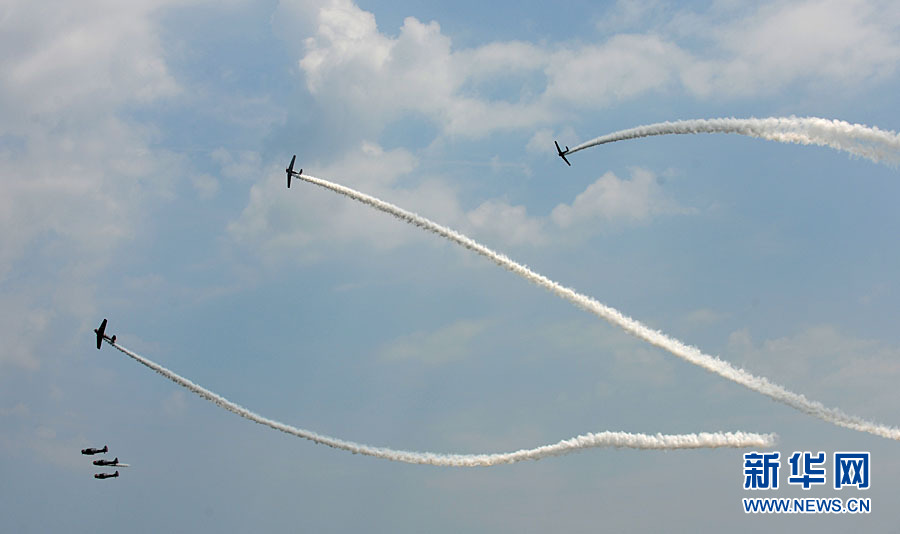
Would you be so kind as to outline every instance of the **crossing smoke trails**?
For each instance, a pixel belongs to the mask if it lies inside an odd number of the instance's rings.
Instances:
[[[595,146],[625,140],[660,135],[710,133],[732,133],[787,143],[826,146],[868,159],[874,162],[896,166],[900,161],[900,135],[894,132],[843,121],[818,118],[800,118],[791,116],[782,118],[746,119],[726,118],[704,119],[664,122],[623,130],[599,137],[576,146],[566,152],[567,155]]]
[[[719,358],[702,353],[698,348],[687,345],[659,331],[654,330],[612,308],[549,279],[480,244],[466,236],[387,202],[329,181],[304,174],[298,178],[346,196],[425,230],[436,234],[490,259],[498,265],[546,289],[576,305],[621,328],[632,335],[709,371],[803,412],[833,424],[895,440],[900,440],[900,429],[870,422],[856,416],[849,415],[838,409],[825,407],[822,403],[807,399],[804,395],[792,392],[762,377],[758,377],[742,369],[736,368]]]
[[[105,341],[136,361],[205,399],[237,415],[279,431],[334,448],[351,452],[405,463],[455,467],[468,467],[491,466],[566,454],[589,448],[606,447],[671,450],[676,449],[773,447],[776,435],[738,432],[732,433],[707,433],[676,435],[654,435],[614,432],[588,433],[550,445],[507,453],[485,454],[444,454],[396,450],[357,443],[322,435],[263,417],[204,388],[154,362],[142,357],[120,345]]]

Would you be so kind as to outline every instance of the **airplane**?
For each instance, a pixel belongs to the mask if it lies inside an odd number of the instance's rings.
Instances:
[[[110,343],[115,344],[116,336],[114,335],[110,337],[105,334],[105,330],[107,323],[107,319],[105,318],[98,329],[93,329],[96,334],[97,347],[98,351],[102,346],[102,342],[104,339],[110,341]]]
[[[108,452],[108,447],[105,445],[102,449],[92,448],[83,449],[81,452],[84,455],[92,455],[100,453],[104,453]]]
[[[123,464],[119,463],[117,456],[113,461],[101,459],[93,461],[93,465],[100,466],[104,466],[129,467],[129,464]]]
[[[100,473],[94,474],[94,478],[99,479],[103,479],[119,477],[119,472],[117,471],[113,474],[104,473]]]
[[[289,167],[285,169],[287,176],[287,187],[290,188],[292,176],[298,176],[302,174],[303,170],[301,168],[299,172],[293,170],[294,165],[296,157],[296,155],[294,155],[291,160]]]
[[[571,164],[567,159],[565,156],[569,151],[569,147],[567,145],[565,151],[562,151],[559,146],[557,141],[554,141],[559,156],[570,166],[571,166]]]

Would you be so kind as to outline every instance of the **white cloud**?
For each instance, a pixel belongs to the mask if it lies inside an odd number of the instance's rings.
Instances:
[[[38,425],[33,427],[19,429],[0,434],[0,448],[6,456],[15,457],[27,450],[30,457],[41,462],[47,462],[57,467],[76,472],[85,470],[85,462],[84,457],[77,453],[87,441],[82,437],[60,437],[54,428],[44,425]]]
[[[658,215],[682,215],[696,212],[666,197],[654,174],[642,169],[634,169],[630,180],[620,179],[612,173],[607,173],[580,193],[571,204],[559,204],[548,217],[530,216],[525,205],[514,205],[503,199],[490,199],[467,211],[461,207],[458,192],[438,178],[426,179],[410,187],[399,186],[399,179],[415,170],[418,162],[407,151],[400,149],[387,151],[372,143],[366,142],[341,160],[322,169],[321,177],[359,190],[420,214],[441,224],[458,229],[480,240],[486,238],[506,246],[526,245],[541,246],[553,242],[553,232],[559,230],[576,239],[595,233],[595,222],[647,223]],[[326,249],[365,246],[382,251],[391,251],[410,242],[435,242],[427,234],[405,226],[377,211],[301,182],[285,191],[283,170],[270,167],[265,171],[266,181],[251,187],[249,203],[241,215],[227,227],[229,235],[238,246],[251,247],[264,263],[316,260]]]
[[[551,47],[516,41],[491,43],[471,49],[453,51],[450,38],[443,34],[437,22],[424,23],[412,17],[406,18],[397,37],[390,37],[378,31],[374,15],[359,8],[347,0],[333,0],[317,12],[315,35],[305,40],[306,51],[298,63],[306,78],[308,90],[325,106],[346,108],[354,118],[352,128],[361,128],[365,135],[374,135],[388,123],[411,113],[419,113],[438,123],[445,134],[478,137],[496,130],[514,130],[552,123],[571,116],[571,108],[602,108],[617,100],[660,88],[674,79],[674,68],[687,61],[687,56],[674,45],[652,35],[619,35],[601,46]],[[479,87],[512,76],[525,76],[538,80],[533,88],[516,91],[506,99],[494,99],[480,95]]]
[[[164,399],[161,404],[163,413],[170,418],[178,418],[183,416],[186,410],[186,397],[183,391],[179,390],[173,392]]]
[[[627,180],[620,179],[613,172],[607,172],[574,199],[572,205],[560,204],[552,211],[551,216],[554,223],[561,228],[568,228],[576,224],[588,224],[597,220],[648,221],[653,215],[664,214],[685,214],[693,211],[682,207],[665,197],[655,175],[647,170],[636,168],[631,171],[631,179]]]
[[[212,160],[219,164],[223,176],[233,179],[247,181],[255,181],[259,179],[262,163],[260,153],[253,151],[241,151],[233,153],[221,147],[214,150],[211,154]]]
[[[436,123],[444,136],[481,137],[498,130],[539,128],[576,118],[578,110],[594,110],[672,87],[681,87],[700,97],[740,98],[777,91],[798,81],[839,81],[848,85],[893,74],[900,55],[900,9],[895,3],[863,0],[841,1],[773,2],[753,10],[744,5],[716,4],[712,10],[699,15],[658,3],[620,2],[613,11],[614,18],[630,22],[649,17],[653,29],[640,34],[617,34],[600,43],[530,43],[518,41],[499,41],[456,51],[436,21],[425,23],[408,16],[395,38],[379,31],[374,16],[347,0],[333,0],[315,12],[314,36],[305,41],[305,52],[299,62],[311,94],[326,108],[344,108],[353,119],[342,127],[373,138],[389,123],[415,113]],[[490,94],[492,82],[517,81],[502,97]]]
[[[23,118],[28,114],[52,114],[72,111],[75,105],[83,113],[116,105],[128,100],[145,102],[176,93],[179,87],[168,73],[151,16],[154,11],[163,7],[165,3],[144,1],[122,3],[98,0],[74,3],[60,1],[39,3],[23,1],[13,2],[5,28],[0,45],[5,52],[0,60],[5,75],[0,83],[5,112]]]
[[[544,231],[544,220],[528,216],[525,206],[514,206],[502,201],[490,200],[483,203],[473,210],[465,214],[465,226],[474,230],[478,236],[490,236],[503,242],[513,245],[529,244],[534,245],[546,244],[548,238]]]
[[[560,142],[560,146],[563,150],[567,146],[565,140],[579,138],[573,128],[569,127],[565,127],[559,133],[549,129],[541,129],[536,131],[526,145],[526,150],[531,153],[545,156],[548,154],[556,155],[554,141]]]
[[[671,16],[668,3],[663,0],[617,0],[614,5],[597,21],[597,29],[603,32],[615,33],[629,30],[634,27],[640,27],[645,28],[651,25],[657,25],[662,18]]]
[[[418,111],[433,113],[445,108],[455,87],[460,83],[451,72],[449,39],[442,35],[437,23],[424,24],[411,17],[406,19],[398,37],[393,40],[378,31],[374,15],[360,9],[347,0],[334,0],[318,11],[316,35],[305,40],[306,52],[298,64],[305,74],[309,91],[321,99],[337,103],[354,111],[354,118],[375,128],[405,112]]]
[[[578,49],[559,52],[547,69],[549,80],[545,97],[551,101],[562,100],[564,105],[573,105],[580,108],[600,109],[616,101],[631,98],[655,89],[661,89],[672,81],[678,69],[689,63],[689,56],[677,46],[654,35],[617,35],[601,46],[589,45]]]
[[[705,327],[720,323],[723,319],[727,317],[727,314],[706,308],[701,308],[687,313],[683,318],[684,323],[691,327]]]
[[[290,258],[301,259],[315,258],[324,248],[364,243],[377,249],[391,250],[413,239],[424,239],[418,232],[406,232],[388,217],[334,194],[296,180],[288,192],[285,188],[284,169],[270,167],[263,173],[267,178],[251,188],[249,203],[238,219],[228,225],[229,235],[239,244],[257,249],[265,261],[278,261]],[[333,164],[324,166],[316,174],[401,205],[412,206],[434,218],[455,220],[459,217],[455,193],[439,182],[426,181],[411,189],[396,187],[396,180],[414,170],[418,162],[408,151],[401,149],[386,151],[376,144],[363,142],[358,148]]]
[[[34,370],[39,367],[39,362],[33,352],[37,339],[48,326],[52,311],[45,309],[39,309],[28,305],[27,301],[22,301],[21,296],[16,303],[6,300],[0,308],[0,336],[5,340],[0,363],[4,363],[25,369]]]
[[[200,197],[204,199],[209,199],[215,196],[219,189],[219,183],[211,174],[204,173],[194,175],[191,179],[192,184]]]
[[[0,407],[0,416],[5,417],[15,416],[18,417],[25,417],[29,415],[30,411],[28,407],[21,402],[17,402],[12,408],[4,408]]]
[[[415,360],[435,365],[442,365],[468,357],[472,352],[471,346],[474,341],[487,327],[489,322],[485,320],[461,320],[430,332],[419,331],[402,337],[384,347],[379,351],[382,358],[387,361],[401,362]]]
[[[828,398],[839,398],[841,407],[849,402],[870,411],[879,406],[896,406],[900,398],[895,384],[900,380],[900,347],[885,346],[882,342],[845,335],[832,325],[818,325],[804,328],[791,335],[755,342],[747,329],[734,332],[729,337],[728,352],[741,360],[750,371],[784,384],[795,384],[805,392]]]
[[[36,341],[61,314],[88,314],[93,300],[90,279],[105,264],[115,247],[132,235],[148,203],[166,198],[181,160],[167,153],[153,152],[146,147],[154,132],[122,118],[122,110],[177,94],[181,90],[167,70],[154,16],[163,5],[157,2],[20,2],[6,6],[4,29],[0,36],[0,64],[5,74],[0,81],[0,106],[4,111],[0,139],[9,140],[0,147],[0,251],[0,313],[10,319],[3,322],[9,339],[16,339],[15,350],[0,352],[0,362],[32,369],[37,366]],[[40,283],[21,283],[39,275]]]
[[[824,81],[837,82],[851,86],[867,80],[894,74],[900,55],[900,7],[894,2],[863,0],[817,0],[800,2],[775,2],[764,5],[747,17],[727,23],[709,26],[709,20],[695,30],[713,38],[716,45],[711,48],[718,57],[707,58],[710,54],[696,54],[702,58],[681,73],[685,84],[698,95],[719,94],[742,96],[773,93],[794,82],[820,83]]]

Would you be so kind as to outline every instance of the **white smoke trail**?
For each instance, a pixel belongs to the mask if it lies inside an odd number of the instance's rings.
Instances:
[[[205,399],[237,415],[279,431],[331,447],[351,452],[405,463],[457,467],[491,466],[566,454],[589,448],[606,447],[671,450],[678,449],[721,448],[768,448],[773,446],[776,438],[774,434],[760,434],[740,432],[728,433],[707,433],[676,435],[654,435],[613,432],[589,433],[548,445],[506,453],[486,454],[444,454],[396,450],[357,443],[322,435],[263,417],[204,388],[154,362],[142,357],[120,345],[105,341],[133,359]]]
[[[900,162],[900,133],[843,121],[810,117],[802,118],[791,116],[757,119],[717,118],[664,122],[623,130],[602,136],[573,147],[566,154],[571,154],[590,147],[623,140],[670,134],[733,133],[786,143],[826,146],[877,162],[895,166]]]
[[[705,354],[698,349],[650,328],[612,308],[549,279],[498,253],[462,234],[384,201],[344,186],[305,174],[298,178],[346,196],[391,215],[403,221],[443,237],[485,257],[502,267],[617,326],[634,336],[689,362],[803,412],[836,425],[900,441],[900,429],[875,423],[845,413],[839,409],[825,407],[822,403],[807,399],[804,395],[792,392],[762,377],[758,377],[742,369],[736,368],[719,358]]]

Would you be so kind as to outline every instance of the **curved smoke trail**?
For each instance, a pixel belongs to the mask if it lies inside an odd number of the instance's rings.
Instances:
[[[548,445],[506,453],[484,454],[444,454],[398,450],[362,444],[322,435],[263,417],[204,388],[156,363],[144,358],[120,345],[106,340],[109,344],[138,362],[205,399],[237,415],[279,431],[331,447],[351,452],[406,463],[456,467],[468,467],[491,466],[566,454],[589,448],[606,447],[671,450],[675,449],[772,447],[775,441],[775,435],[739,432],[729,433],[707,433],[676,435],[654,435],[613,432],[589,433]]]
[[[619,131],[602,136],[578,145],[567,151],[566,155],[598,145],[624,140],[660,135],[710,133],[732,133],[786,143],[826,146],[880,163],[896,166],[900,161],[900,133],[843,121],[810,117],[802,118],[791,116],[759,119],[718,118],[662,122]]]
[[[397,218],[403,221],[443,237],[485,257],[502,267],[615,325],[636,337],[665,350],[682,359],[800,411],[836,425],[900,441],[900,428],[886,426],[847,414],[838,409],[825,407],[822,403],[810,400],[762,377],[756,376],[716,357],[705,354],[698,349],[650,328],[612,308],[549,279],[498,253],[462,234],[384,201],[344,186],[305,174],[298,178],[346,196]]]

